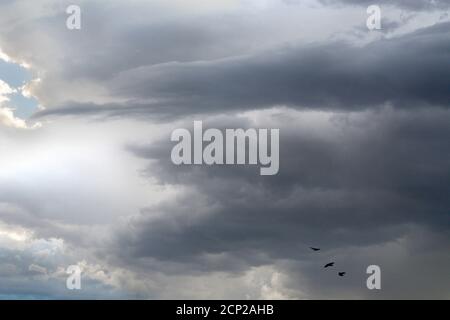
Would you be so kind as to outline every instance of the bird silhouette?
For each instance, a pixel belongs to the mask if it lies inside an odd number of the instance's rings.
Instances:
[[[320,249],[321,248],[311,247],[309,248],[314,251],[319,251]]]
[[[338,275],[342,277],[347,273],[345,272],[338,272]]]
[[[326,268],[334,266],[334,262],[329,262],[331,263],[328,263],[323,267]]]

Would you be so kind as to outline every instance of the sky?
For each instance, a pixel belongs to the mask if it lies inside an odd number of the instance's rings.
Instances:
[[[450,165],[450,1],[446,0],[218,0],[214,1],[194,0],[88,0],[7,0],[0,3],[0,299],[450,299],[450,225],[449,221]],[[174,165],[171,160],[171,133],[178,128],[192,129],[194,120],[209,128],[280,128],[280,167],[277,175],[261,176],[257,166]],[[72,264],[82,268],[82,290],[66,289],[67,269]],[[367,266],[376,264],[381,268],[382,290],[367,290]],[[366,26],[368,5],[380,5],[382,29],[370,31]],[[81,30],[68,30],[66,7],[75,4],[81,8]],[[324,269],[323,265],[333,260],[336,267]],[[346,271],[345,277],[337,277],[337,271]],[[310,246],[322,248],[316,253]]]

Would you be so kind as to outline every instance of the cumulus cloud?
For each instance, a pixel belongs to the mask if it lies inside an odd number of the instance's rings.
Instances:
[[[8,84],[1,80],[0,81],[0,103],[9,100],[7,96],[15,92],[15,90],[11,88]]]
[[[10,127],[24,129],[28,127],[25,121],[19,118],[15,117],[12,110],[8,108],[0,108],[0,123],[3,125]]]

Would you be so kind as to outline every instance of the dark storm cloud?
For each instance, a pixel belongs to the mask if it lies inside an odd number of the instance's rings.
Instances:
[[[213,271],[226,269],[232,271],[285,259],[306,263],[303,271],[308,273],[311,257],[307,247],[312,244],[324,247],[324,256],[332,258],[331,253],[344,256],[350,248],[361,248],[386,244],[410,236],[418,225],[444,242],[438,243],[428,237],[423,239],[424,243],[431,241],[436,248],[426,248],[433,252],[448,246],[448,208],[450,204],[448,199],[450,172],[447,167],[450,160],[450,112],[435,107],[431,110],[401,111],[384,110],[378,113],[367,113],[362,120],[355,121],[343,114],[333,118],[337,131],[326,138],[300,132],[288,120],[281,132],[280,151],[280,172],[277,176],[261,178],[255,168],[230,166],[173,166],[169,159],[171,144],[162,142],[151,147],[134,147],[129,149],[137,155],[153,160],[148,172],[163,183],[187,185],[194,191],[184,197],[173,199],[173,203],[144,209],[140,215],[131,221],[125,232],[120,234],[118,244],[127,259],[141,260],[145,258],[196,266],[191,270]],[[208,255],[226,254],[233,263],[220,263],[208,260]],[[347,265],[350,269],[376,262],[364,255],[356,260],[355,265]],[[417,248],[417,243],[413,245],[416,255],[431,254]],[[387,263],[389,259],[382,255],[378,259]],[[198,214],[203,209],[208,214]]]
[[[84,126],[70,128],[68,119],[56,119],[63,124],[51,136],[62,136],[56,144],[43,141],[42,146],[67,145],[68,149],[87,143],[89,148],[79,150],[80,157],[99,160],[99,167],[80,163],[76,154],[73,168],[58,154],[45,156],[56,162],[38,162],[31,171],[44,167],[44,174],[10,191],[3,186],[0,200],[14,204],[18,211],[1,211],[0,218],[26,227],[44,238],[59,237],[72,246],[87,250],[79,259],[98,258],[99,263],[127,272],[138,277],[138,292],[145,291],[144,297],[161,297],[169,286],[169,298],[177,297],[182,288],[178,278],[193,275],[205,279],[216,271],[225,272],[225,279],[206,284],[222,298],[237,298],[221,289],[233,276],[263,265],[288,274],[288,288],[305,290],[307,298],[416,297],[449,297],[448,272],[450,265],[449,248],[450,114],[450,23],[442,23],[391,39],[386,38],[363,45],[332,41],[309,44],[293,35],[282,38],[289,28],[277,27],[284,15],[271,21],[270,33],[244,24],[249,11],[260,21],[267,21],[257,10],[237,9],[232,18],[216,12],[207,18],[180,11],[172,16],[176,5],[164,9],[142,0],[132,7],[100,2],[83,3],[83,31],[70,33],[64,27],[64,10],[38,19],[40,24],[19,23],[20,28],[5,29],[4,38],[15,44],[11,50],[45,73],[35,91],[47,109],[38,112],[33,118],[72,116],[75,120],[115,118],[110,129],[87,122],[107,137],[101,144],[91,144],[97,139]],[[280,174],[262,177],[257,166],[174,166],[170,159],[170,134],[152,145],[144,144],[171,126],[191,128],[193,119],[204,119],[205,127],[225,128],[280,127]],[[370,264],[382,265],[383,291],[371,296],[365,289],[365,267]],[[393,6],[415,10],[433,9],[427,1],[390,1]],[[333,272],[323,274],[323,263],[332,260],[349,275],[341,279]],[[326,125],[305,111],[334,111]],[[48,175],[59,166],[74,174],[55,181]],[[109,141],[116,146],[126,144],[126,150],[94,152]],[[206,288],[189,287],[189,296],[209,297]],[[327,4],[370,5],[369,1],[322,1]],[[174,281],[161,280],[151,287],[144,286],[161,275],[176,276]],[[140,172],[149,183],[131,184],[135,172]],[[265,116],[265,112],[241,113],[253,109],[263,110],[275,106],[275,115]],[[32,30],[45,30],[47,38],[30,47],[38,37]],[[399,27],[398,22],[386,20],[385,32]],[[2,287],[12,288],[7,277],[0,280]],[[310,245],[323,248],[315,255],[308,249]],[[131,278],[115,282],[126,288]],[[436,1],[436,8],[444,7],[448,1]],[[147,170],[139,171],[143,162],[148,163]],[[248,285],[239,283],[240,290],[247,291]],[[362,39],[371,38],[361,28]],[[20,171],[10,181],[21,180]],[[283,39],[268,43],[265,38],[277,38]],[[143,121],[127,123],[129,117]],[[268,122],[259,122],[260,117],[269,117]],[[87,183],[76,184],[79,176]],[[75,134],[64,137],[71,129]]]
[[[288,105],[306,108],[335,109],[360,109],[389,102],[401,108],[419,104],[443,105],[447,107],[449,102],[450,70],[447,62],[450,58],[450,23],[438,25],[397,39],[379,41],[360,48],[341,43],[322,45],[306,48],[286,48],[265,53],[261,55],[230,59],[218,62],[180,63],[173,63],[151,67],[143,67],[121,74],[112,85],[116,93],[120,95],[168,101],[179,107],[181,113],[185,107],[190,112],[200,111],[204,112],[234,109],[245,109],[262,108],[273,105]]]
[[[114,94],[134,102],[128,110],[126,104],[111,111],[107,104],[103,110],[102,105],[76,108],[66,107],[46,110],[36,116],[54,114],[91,113],[97,110],[113,115],[117,114],[135,116],[145,116],[146,112],[153,115],[158,114],[172,116],[265,108],[276,105],[287,105],[295,108],[329,110],[360,110],[387,104],[400,108],[413,108],[419,106],[449,106],[450,68],[450,23],[441,23],[395,39],[383,39],[362,47],[357,47],[344,43],[335,43],[296,48],[282,48],[261,54],[207,62],[169,63],[143,67],[120,73],[109,86]]]

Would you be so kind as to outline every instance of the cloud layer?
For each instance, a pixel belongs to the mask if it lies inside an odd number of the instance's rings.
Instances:
[[[450,148],[450,64],[450,26],[447,1],[382,1],[384,30],[371,32],[365,29],[366,3],[353,1],[217,1],[213,5],[200,1],[138,1],[76,1],[82,8],[82,30],[70,31],[65,28],[67,2],[50,0],[30,1],[13,0],[0,4],[0,52],[12,62],[29,65],[32,76],[22,89],[42,107],[28,119],[17,118],[9,108],[0,112],[0,256],[0,298],[252,298],[256,299],[361,298],[450,298],[450,287],[445,280],[450,266],[448,209]],[[179,127],[192,130],[193,120],[202,120],[205,128],[280,128],[280,172],[274,176],[260,176],[258,166],[175,166],[170,160],[170,133]],[[83,290],[72,291],[65,289],[66,268],[75,263],[83,268]],[[366,290],[366,268],[373,263],[382,268],[382,291]],[[12,88],[0,81],[0,100],[10,96]],[[323,264],[335,260],[337,269],[323,271]],[[345,278],[337,277],[336,271],[347,271]],[[310,246],[322,247],[320,252],[311,252]],[[42,127],[32,127],[38,119]]]

